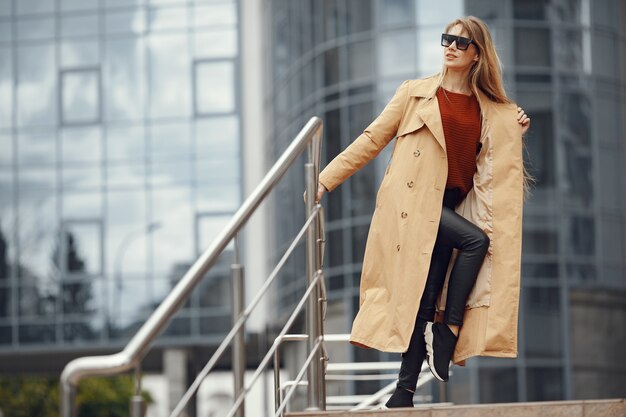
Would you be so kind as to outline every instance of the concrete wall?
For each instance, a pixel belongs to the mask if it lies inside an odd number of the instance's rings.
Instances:
[[[572,370],[572,390],[573,398],[579,399],[626,398],[626,290],[605,289],[572,288],[570,294],[570,342]]]
[[[263,53],[264,49],[263,22],[261,17],[263,13],[261,0],[240,1],[240,31],[241,63],[240,67],[242,84],[241,94],[242,112],[242,130],[243,198],[247,198],[265,175],[269,167],[275,161],[265,161],[267,136],[263,102],[263,98],[266,85],[263,78],[265,61]],[[267,262],[269,258],[268,243],[268,205],[266,201],[251,218],[243,231],[243,241],[244,263],[246,274],[245,284],[246,288],[246,306],[257,293],[271,270]],[[247,326],[248,331],[260,332],[264,330],[267,317],[268,296],[265,296],[249,319]]]

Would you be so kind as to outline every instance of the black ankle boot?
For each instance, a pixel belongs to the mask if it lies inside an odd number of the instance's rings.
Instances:
[[[388,408],[400,408],[413,407],[413,399],[414,393],[403,388],[397,386],[394,392],[385,405]]]

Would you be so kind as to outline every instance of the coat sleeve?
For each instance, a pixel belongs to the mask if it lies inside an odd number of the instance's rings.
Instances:
[[[332,191],[372,159],[395,137],[408,99],[409,81],[408,79],[399,86],[394,95],[377,118],[343,151],[333,159],[319,175],[319,183],[325,186],[328,191]]]

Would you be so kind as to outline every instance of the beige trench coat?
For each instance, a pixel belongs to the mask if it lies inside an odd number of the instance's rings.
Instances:
[[[360,307],[351,331],[350,344],[389,352],[405,352],[408,347],[428,272],[441,214],[443,195],[447,179],[447,162],[446,147],[436,92],[437,75],[403,82],[382,112],[348,147],[329,163],[319,176],[320,181],[330,192],[372,159],[395,137],[392,157],[378,191],[363,261],[360,291]],[[481,228],[490,238],[490,245],[478,275],[476,283],[467,300],[463,324],[452,360],[456,364],[464,366],[467,358],[474,356],[517,357],[517,339],[522,231],[523,187],[522,126],[517,122],[517,104],[494,103],[480,90],[478,98],[482,114],[481,149],[477,157],[477,170],[473,179],[473,187],[455,211]],[[437,303],[437,321],[442,320],[450,272],[458,252],[454,249],[443,287]]]

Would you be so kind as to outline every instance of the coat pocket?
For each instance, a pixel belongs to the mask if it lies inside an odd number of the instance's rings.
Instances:
[[[425,123],[421,116],[417,113],[416,113],[403,120],[403,121],[399,127],[396,136],[399,137],[403,136],[416,131],[420,129]]]

